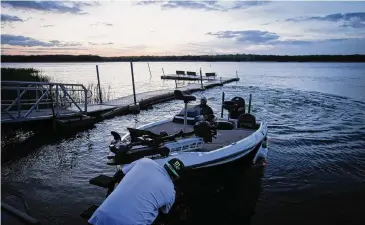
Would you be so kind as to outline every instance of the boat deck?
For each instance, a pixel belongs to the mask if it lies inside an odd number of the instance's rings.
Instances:
[[[233,143],[241,140],[249,136],[255,132],[257,130],[249,129],[236,129],[232,130],[217,130],[216,140],[215,138],[212,139],[212,143],[205,143],[202,149],[198,150],[201,152],[208,152],[213,151]],[[160,125],[146,129],[154,133],[158,134],[163,131],[167,132],[170,135],[178,132],[182,130],[183,130],[184,125],[182,124],[171,122],[167,122]],[[185,132],[189,132],[193,130],[193,126],[189,125],[187,125]]]

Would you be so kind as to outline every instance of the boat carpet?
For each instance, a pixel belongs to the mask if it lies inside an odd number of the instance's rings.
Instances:
[[[236,129],[232,130],[217,130],[216,140],[215,138],[212,139],[212,143],[205,143],[202,149],[198,150],[202,152],[207,152],[215,150],[228,145],[234,142],[236,142],[245,138],[249,136],[255,132],[257,130],[247,129]],[[167,132],[170,135],[174,133],[176,133],[182,130],[184,126],[185,125],[177,123],[171,122],[167,122],[160,125],[146,129],[157,134],[158,134],[163,131]],[[193,130],[193,126],[189,125],[187,125],[186,130],[185,132],[189,132]]]

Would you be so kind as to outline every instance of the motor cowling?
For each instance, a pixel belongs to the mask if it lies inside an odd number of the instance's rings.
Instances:
[[[109,146],[110,151],[114,153],[115,155],[118,152],[125,152],[131,149],[130,148],[127,144],[126,144],[122,142],[118,141],[112,141],[112,142]]]

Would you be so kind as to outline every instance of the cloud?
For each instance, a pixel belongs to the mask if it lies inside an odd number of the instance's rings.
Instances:
[[[177,8],[197,10],[212,11],[225,11],[239,9],[243,9],[251,7],[256,6],[262,5],[268,3],[267,1],[188,1],[190,0],[184,1],[173,1],[169,0],[167,1],[140,1],[135,4],[140,5],[145,5],[160,4],[162,9],[168,10],[169,9],[177,9]]]
[[[113,45],[114,43],[113,42],[103,43],[87,42],[91,45]]]
[[[312,40],[292,39],[286,39],[281,37],[276,33],[266,31],[254,30],[246,30],[244,31],[220,31],[215,33],[211,32],[207,33],[207,35],[215,36],[220,39],[226,39],[235,41],[231,44],[237,45],[238,44],[242,46],[250,47],[255,47],[264,46],[269,47],[269,46],[273,47],[294,46],[298,47],[311,46],[321,44],[329,45],[329,44],[333,45],[352,42],[353,43],[359,43],[359,41],[363,39],[359,38],[332,38]]]
[[[147,0],[149,1],[139,1],[135,4],[138,5],[150,5],[162,3],[164,1]]]
[[[1,22],[23,22],[23,19],[22,19],[17,16],[13,16],[5,14],[1,14]]]
[[[67,1],[63,2],[53,1],[2,1],[1,4],[2,7],[5,7],[24,10],[29,11],[31,10],[48,12],[61,13],[82,14],[87,14],[83,11],[82,7],[89,6],[96,5],[96,3],[80,2],[75,2]]]
[[[80,43],[70,42],[61,42],[57,40],[53,40],[48,42],[41,41],[36,39],[24,36],[19,35],[1,34],[1,45],[21,46],[24,47],[33,47],[37,46],[44,47],[61,47],[74,46],[78,46],[82,45]]]
[[[89,25],[94,26],[102,25],[105,26],[112,26],[114,25],[110,23],[96,22],[98,23],[91,24]]]
[[[290,22],[294,22],[313,21],[325,21],[332,22],[341,23],[340,27],[344,27],[361,28],[365,27],[365,12],[358,12],[354,13],[341,13],[331,14],[324,16],[303,17],[290,18],[285,21]]]
[[[275,33],[270,32],[266,31],[254,30],[247,30],[243,31],[220,31],[214,33],[210,32],[206,34],[209,35],[215,36],[222,39],[233,39],[237,41],[238,42],[243,42],[253,44],[263,44],[277,40],[281,37]]]
[[[219,5],[215,2],[199,1],[168,1],[167,3],[163,4],[162,3],[162,8],[165,9],[183,8],[186,9],[200,9],[208,11],[214,10],[213,11],[221,10],[225,9],[223,7]]]

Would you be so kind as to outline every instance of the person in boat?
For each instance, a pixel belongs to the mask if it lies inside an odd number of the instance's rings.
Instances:
[[[94,225],[100,225],[151,224],[155,221],[160,211],[165,214],[169,212],[175,201],[175,188],[173,182],[180,178],[181,172],[184,168],[183,162],[178,159],[172,159],[165,163],[163,167],[152,160],[148,158],[142,158],[122,168],[122,172],[113,177],[121,181],[116,188],[104,201],[94,213],[88,222]]]
[[[206,97],[202,97],[200,101],[200,106],[199,104],[200,110],[200,114],[204,116],[207,119],[212,119],[214,118],[214,114],[212,109],[211,107],[207,105],[207,101]]]

